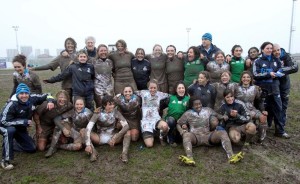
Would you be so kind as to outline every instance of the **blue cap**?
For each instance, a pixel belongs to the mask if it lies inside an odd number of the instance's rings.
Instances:
[[[202,37],[202,39],[210,40],[212,43],[212,35],[209,33],[205,33]]]
[[[21,83],[17,86],[16,93],[17,97],[20,93],[28,93],[29,94],[30,93],[30,89],[29,88],[26,84],[22,83]]]

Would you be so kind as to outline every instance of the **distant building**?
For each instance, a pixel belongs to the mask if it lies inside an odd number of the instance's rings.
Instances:
[[[57,56],[60,55],[63,50],[66,50],[64,49],[56,49],[56,52]]]
[[[12,61],[13,57],[15,57],[18,53],[17,49],[6,49],[7,54],[7,58],[8,62]]]
[[[118,49],[116,49],[116,45],[114,44],[109,44],[108,47],[109,52],[114,52]]]
[[[12,62],[8,62],[7,58],[5,57],[0,57],[0,69],[6,69],[13,68]]]
[[[39,49],[35,49],[35,55],[36,59],[40,54],[41,56],[41,50]]]
[[[50,54],[49,50],[50,49],[44,49],[44,55],[50,55],[49,52]]]
[[[32,52],[33,51],[32,46],[21,46],[21,48],[20,46],[21,54],[25,55],[27,58]]]
[[[300,62],[300,53],[297,53],[292,55],[297,62]]]

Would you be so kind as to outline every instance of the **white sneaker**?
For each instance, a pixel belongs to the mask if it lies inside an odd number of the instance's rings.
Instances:
[[[4,170],[11,170],[15,167],[13,165],[8,162],[10,161],[1,161],[1,165]]]

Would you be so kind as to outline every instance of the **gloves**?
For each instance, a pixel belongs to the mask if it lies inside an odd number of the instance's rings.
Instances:
[[[285,76],[285,74],[281,72],[284,70],[280,69],[275,73],[275,76],[280,78],[281,77]]]

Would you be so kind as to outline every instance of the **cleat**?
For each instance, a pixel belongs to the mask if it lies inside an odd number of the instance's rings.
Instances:
[[[96,161],[99,155],[97,151],[96,152],[95,148],[93,148],[93,151],[90,157],[90,162],[92,162]]]
[[[11,170],[15,167],[8,161],[3,161],[5,160],[1,161],[1,167],[5,170]]]
[[[240,152],[237,154],[232,155],[229,159],[229,163],[232,164],[234,164],[238,162],[243,159],[244,153],[242,152]]]
[[[57,150],[57,148],[56,147],[52,148],[54,147],[50,147],[45,155],[46,158],[48,158],[52,156]]]
[[[186,165],[191,166],[195,166],[195,160],[194,162],[193,158],[189,158],[185,156],[181,155],[178,157],[180,161],[184,163]]]
[[[291,138],[290,135],[289,135],[286,133],[281,134],[275,133],[275,136],[278,137],[285,138],[286,139],[290,139]]]
[[[120,160],[124,163],[128,163],[128,155],[124,153],[123,152],[120,156]]]

